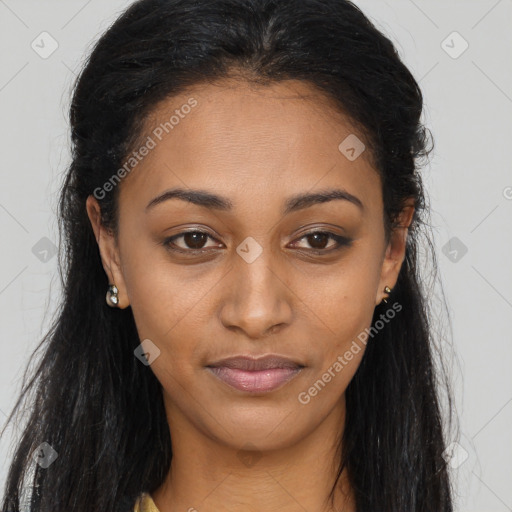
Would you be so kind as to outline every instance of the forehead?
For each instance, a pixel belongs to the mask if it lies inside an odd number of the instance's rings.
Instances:
[[[172,187],[209,189],[230,197],[236,208],[244,202],[244,193],[253,199],[259,194],[267,200],[300,192],[332,186],[343,187],[366,202],[379,204],[380,198],[380,180],[370,161],[369,151],[364,150],[357,159],[351,160],[340,150],[340,144],[347,140],[361,141],[361,148],[365,137],[356,131],[346,116],[323,94],[309,83],[294,80],[262,86],[243,81],[226,80],[212,84],[197,85],[178,95],[160,102],[152,111],[146,120],[141,139],[142,143],[152,147],[125,179],[122,185],[122,197],[130,198],[130,202],[145,201],[144,206],[155,196]]]

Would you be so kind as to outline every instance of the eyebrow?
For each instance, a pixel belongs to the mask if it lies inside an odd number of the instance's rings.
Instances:
[[[224,211],[232,211],[233,204],[229,199],[207,191],[178,188],[174,188],[166,191],[153,199],[148,203],[145,209],[146,212],[155,206],[171,199],[177,199],[190,202],[196,205],[213,210]],[[326,189],[310,193],[302,193],[289,197],[285,202],[283,210],[283,215],[302,210],[317,204],[338,200],[348,201],[357,206],[360,210],[364,210],[364,206],[361,200],[357,197],[342,189]]]

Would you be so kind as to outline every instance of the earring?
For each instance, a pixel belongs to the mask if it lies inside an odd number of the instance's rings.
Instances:
[[[392,290],[387,286],[385,286],[384,291],[386,293],[389,295],[390,294]],[[383,302],[387,304],[387,300],[385,300],[389,297],[386,297],[382,299],[382,303]]]
[[[108,290],[106,294],[106,300],[107,304],[111,307],[115,307],[118,305],[119,301],[118,292],[118,288],[114,285],[116,284],[110,284]]]

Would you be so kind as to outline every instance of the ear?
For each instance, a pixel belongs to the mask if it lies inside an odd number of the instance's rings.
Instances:
[[[405,254],[408,229],[411,223],[414,212],[414,198],[409,198],[398,217],[398,226],[392,229],[389,242],[387,246],[382,264],[381,274],[376,299],[376,305],[380,303],[382,299],[388,297],[384,291],[385,286],[389,286],[392,290],[395,285],[403,262],[405,258]]]
[[[119,299],[118,308],[123,309],[129,306],[129,302],[120,262],[119,249],[113,233],[103,226],[101,222],[101,209],[98,202],[94,196],[89,195],[86,202],[86,210],[92,226],[99,249],[103,267],[107,275],[110,284],[115,284],[119,291],[118,294]]]

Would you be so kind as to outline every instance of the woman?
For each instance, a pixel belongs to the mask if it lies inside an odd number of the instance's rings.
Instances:
[[[100,38],[77,81],[70,113],[73,153],[59,203],[64,252],[62,309],[44,342],[45,351],[36,372],[14,408],[31,389],[36,390],[30,418],[11,464],[2,511],[18,511],[21,489],[33,488],[30,511],[211,511],[215,510],[387,512],[452,511],[438,383],[445,373],[436,374],[429,308],[417,258],[428,211],[416,160],[428,154],[427,131],[420,122],[423,103],[421,90],[391,44],[352,3],[344,0],[142,0],[134,3]]]

